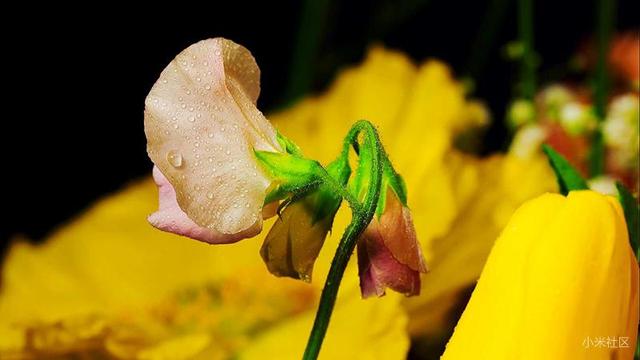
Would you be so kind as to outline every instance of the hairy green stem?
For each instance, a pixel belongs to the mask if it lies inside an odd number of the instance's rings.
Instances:
[[[343,186],[326,171],[322,166],[319,166],[319,175],[322,182],[327,185],[346,200],[354,213],[358,214],[362,214],[362,205],[356,198],[353,194],[352,194]]]
[[[375,147],[371,161],[371,171],[367,191],[361,205],[357,200],[349,200],[353,210],[351,223],[347,227],[342,237],[330,268],[321,296],[319,305],[314,322],[303,357],[306,360],[314,360],[318,357],[329,323],[336,300],[340,284],[346,267],[356,245],[358,237],[365,229],[374,216],[380,193],[380,189],[382,180],[383,162],[386,156],[380,142],[378,134],[374,126],[369,122],[362,120],[353,125],[345,140],[345,146],[347,153],[350,146],[356,143],[358,135],[363,132],[369,141],[373,143]],[[354,204],[359,204],[360,212],[354,209]],[[351,201],[356,201],[352,205]]]

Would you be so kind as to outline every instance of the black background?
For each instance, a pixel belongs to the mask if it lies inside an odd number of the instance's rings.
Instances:
[[[1,158],[3,193],[3,215],[0,221],[0,254],[12,236],[20,233],[37,242],[58,225],[81,211],[102,195],[115,191],[126,183],[149,173],[152,166],[146,155],[143,128],[143,105],[146,94],[165,65],[179,52],[193,42],[209,37],[224,36],[250,48],[262,69],[262,92],[259,102],[260,109],[267,112],[283,102],[303,1],[217,3],[213,1],[204,6],[179,2],[166,5],[141,5],[135,13],[130,8],[109,6],[43,8],[34,5],[3,13],[14,23],[4,30],[5,93],[9,94],[4,103]],[[330,2],[318,55],[311,64],[314,92],[322,90],[340,68],[360,61],[369,44],[376,42],[407,52],[416,62],[434,56],[449,62],[458,76],[466,74],[490,1],[415,0],[335,1]],[[535,1],[535,48],[541,56],[541,74],[561,68],[595,27],[595,1],[546,1]],[[504,108],[512,93],[515,71],[514,65],[504,59],[502,47],[516,37],[515,1],[497,1],[505,4],[505,16],[494,41],[482,51],[488,60],[476,73],[476,96],[487,101],[496,117],[495,124],[487,135],[488,150],[499,150],[505,136],[501,121]],[[638,29],[639,1],[618,1],[617,29]]]

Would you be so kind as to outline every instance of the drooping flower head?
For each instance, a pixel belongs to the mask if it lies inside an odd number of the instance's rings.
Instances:
[[[421,286],[420,274],[428,272],[418,241],[409,209],[402,203],[394,191],[389,187],[386,193],[385,205],[381,215],[373,219],[360,238],[357,248],[361,291],[363,297],[378,296],[384,295],[387,287],[409,296],[419,295]]]
[[[147,96],[145,103],[145,129],[148,153],[157,168],[154,175],[160,187],[160,210],[149,217],[150,223],[160,229],[184,235],[211,243],[226,243],[253,236],[260,232],[262,225],[262,210],[266,192],[272,181],[257,164],[254,151],[282,152],[276,131],[255,105],[260,91],[260,71],[253,57],[247,49],[227,39],[216,38],[201,41],[185,49],[165,68]]]

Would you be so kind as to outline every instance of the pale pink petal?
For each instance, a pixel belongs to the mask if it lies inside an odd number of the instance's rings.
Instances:
[[[161,230],[173,233],[212,244],[231,243],[246,237],[241,233],[230,235],[225,235],[210,229],[199,226],[186,215],[179,206],[176,200],[176,195],[172,186],[158,168],[154,166],[153,171],[153,177],[158,187],[159,197],[159,209],[148,217],[149,223],[155,227]]]
[[[245,236],[253,236],[261,230],[263,202],[270,180],[257,164],[253,150],[281,151],[275,130],[255,105],[259,92],[259,70],[254,59],[247,49],[226,39],[216,38],[198,42],[180,53],[164,70],[146,98],[145,105],[145,131],[148,141],[147,149],[150,157],[175,189],[177,203],[189,219],[199,226],[235,238],[235,234],[241,233]]]

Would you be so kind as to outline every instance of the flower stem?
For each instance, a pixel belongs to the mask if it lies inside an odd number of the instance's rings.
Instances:
[[[369,185],[363,203],[355,207],[352,203],[352,220],[345,230],[333,260],[321,295],[320,302],[303,357],[304,360],[314,360],[318,357],[329,323],[344,272],[355,247],[359,236],[366,228],[374,216],[380,193],[380,189],[382,180],[383,160],[386,156],[380,142],[378,134],[374,126],[367,121],[362,120],[353,125],[345,140],[345,147],[348,151],[349,147],[355,142],[360,132],[365,132],[365,143],[375,147],[370,166],[371,171]],[[358,201],[351,197],[347,201]],[[362,211],[355,211],[358,207]]]
[[[607,55],[609,51],[609,44],[614,21],[615,5],[615,0],[599,0],[597,7],[597,62],[595,71],[594,92],[594,108],[597,120],[601,122],[604,120],[606,113],[607,96],[609,88],[609,82],[607,68]],[[604,171],[604,159],[605,153],[602,134],[599,126],[593,136],[591,150],[589,157],[589,173],[590,177],[595,177],[601,175]]]
[[[536,63],[535,54],[533,48],[533,5],[532,0],[518,0],[518,26],[519,40],[522,47],[522,55],[520,67],[521,96],[528,100],[532,100],[535,94],[535,71]]]

